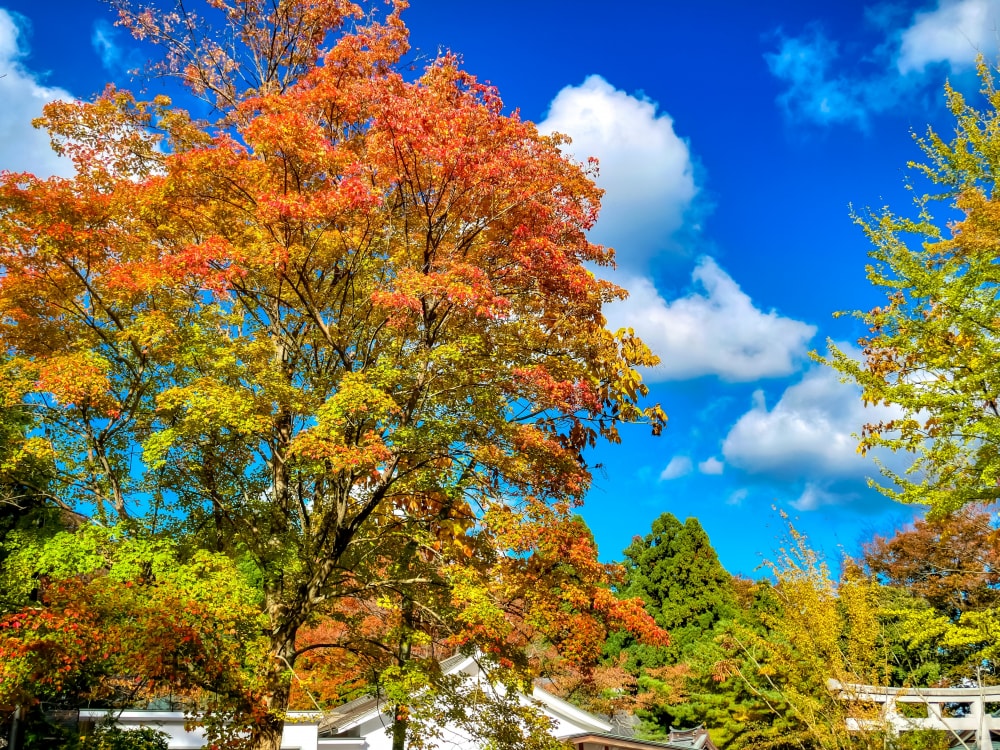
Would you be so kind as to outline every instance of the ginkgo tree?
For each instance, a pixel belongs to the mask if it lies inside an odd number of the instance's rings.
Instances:
[[[400,63],[408,48],[400,1],[382,12],[339,0],[211,1],[203,14],[122,6],[122,20],[137,36],[161,45],[160,72],[175,75],[211,105],[212,117],[199,120],[161,95],[146,102],[111,86],[93,102],[53,102],[39,123],[77,169],[70,180],[4,172],[0,181],[0,339],[7,355],[4,380],[32,415],[32,449],[49,464],[48,501],[134,536],[173,535],[186,550],[228,555],[258,588],[263,631],[259,664],[236,709],[251,717],[250,747],[278,748],[294,665],[306,648],[298,634],[346,602],[365,599],[397,613],[396,646],[405,642],[407,607],[431,606],[443,586],[461,626],[449,630],[450,644],[497,654],[526,644],[506,617],[510,610],[576,659],[600,655],[587,641],[601,637],[600,619],[663,637],[639,604],[612,600],[607,567],[578,565],[573,587],[546,588],[544,549],[589,488],[585,450],[601,439],[617,443],[620,422],[645,422],[658,434],[666,419],[660,407],[639,404],[646,391],[637,369],[657,360],[631,331],[607,332],[601,306],[626,294],[590,269],[612,263],[612,251],[587,240],[601,201],[589,168],[563,156],[561,136],[546,136],[504,108],[495,90],[463,71],[455,56],[441,54],[416,78]],[[392,647],[385,652],[404,664],[412,650]]]
[[[881,489],[895,499],[929,505],[937,513],[949,513],[969,503],[990,503],[1000,499],[1000,379],[997,353],[1000,342],[1000,297],[998,293],[998,217],[997,182],[1000,177],[1000,97],[991,68],[980,59],[981,99],[972,103],[958,90],[946,86],[947,105],[955,121],[955,137],[949,140],[931,129],[917,140],[925,159],[912,165],[926,191],[915,194],[915,208],[910,216],[886,209],[857,216],[873,246],[868,274],[870,282],[886,294],[885,304],[856,314],[869,329],[861,341],[863,357],[860,363],[831,344],[830,364],[862,387],[865,402],[894,406],[899,416],[864,426],[859,451],[881,448],[912,453],[913,462],[902,475],[884,466],[883,473],[894,483]]]

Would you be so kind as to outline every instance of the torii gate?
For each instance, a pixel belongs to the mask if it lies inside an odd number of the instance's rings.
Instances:
[[[860,701],[883,704],[882,720],[847,719],[848,729],[858,731],[887,728],[894,732],[927,729],[949,731],[957,737],[963,732],[975,732],[978,750],[993,750],[990,731],[1000,732],[1000,716],[988,712],[987,704],[1000,704],[1000,686],[986,686],[955,688],[901,688],[842,683],[831,678],[827,683],[828,688],[842,700]],[[904,716],[897,710],[897,703],[926,707],[926,715],[921,717]],[[964,716],[944,716],[944,704],[965,704],[968,708]]]

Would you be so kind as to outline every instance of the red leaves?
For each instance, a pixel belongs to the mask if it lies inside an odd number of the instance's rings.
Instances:
[[[203,242],[186,246],[179,251],[159,259],[155,268],[150,268],[151,276],[162,284],[186,282],[216,293],[224,293],[230,288],[234,280],[243,277],[247,271],[236,264],[240,254],[234,251],[232,244],[223,237],[214,235],[206,238]],[[151,274],[159,274],[158,280]]]
[[[524,618],[520,625],[526,641],[539,636],[552,645],[559,654],[580,669],[592,669],[600,656],[604,641],[609,630],[626,629],[642,641],[657,645],[667,643],[668,636],[645,610],[640,599],[621,600],[616,597],[610,588],[618,576],[618,566],[600,564],[592,536],[582,520],[565,512],[557,513],[540,504],[534,504],[529,514],[497,513],[489,519],[489,527],[495,531],[499,542],[520,554],[502,561],[503,572],[510,595],[519,602],[518,608]]]
[[[986,609],[1000,601],[1000,535],[987,508],[980,505],[971,505],[954,513],[931,519],[917,519],[911,527],[900,529],[890,538],[878,536],[865,545],[861,563],[887,584],[902,587],[926,599],[938,611],[954,619],[967,610]]]
[[[118,410],[109,391],[109,383],[107,377],[107,363],[89,352],[79,352],[62,356],[58,355],[48,358],[44,366],[40,368],[36,386],[40,391],[47,392],[60,404],[94,408],[99,413],[107,413]]]
[[[534,392],[533,396],[538,402],[546,404],[550,408],[562,412],[573,413],[579,411],[598,413],[602,407],[598,394],[589,382],[581,380],[559,380],[543,365],[533,365],[515,368],[511,373],[522,383],[530,387]]]
[[[50,582],[45,587],[44,605],[0,618],[0,701],[17,703],[55,696],[67,689],[83,690],[96,699],[112,694],[118,681],[129,680],[153,693],[162,685],[179,695],[198,691],[205,685],[236,686],[248,643],[237,645],[246,634],[236,630],[230,622],[242,614],[232,611],[221,617],[208,603],[194,598],[191,592],[173,591],[164,585],[123,583],[98,575],[92,578]]]

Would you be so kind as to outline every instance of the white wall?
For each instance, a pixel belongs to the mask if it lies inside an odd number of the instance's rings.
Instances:
[[[198,750],[206,745],[204,733],[200,728],[189,731],[184,728],[186,717],[182,712],[152,711],[124,711],[119,714],[112,712],[117,718],[116,724],[125,729],[148,727],[165,732],[169,737],[168,743],[171,750]],[[284,728],[282,743],[281,747],[286,750],[318,750],[318,715],[311,712],[291,712]],[[80,710],[80,720],[101,721],[108,715],[108,711],[96,710]]]

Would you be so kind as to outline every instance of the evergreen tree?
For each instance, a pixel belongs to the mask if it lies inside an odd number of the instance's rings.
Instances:
[[[721,565],[708,537],[696,518],[688,518],[683,524],[671,513],[664,513],[654,521],[651,533],[643,538],[636,537],[625,551],[626,580],[622,593],[629,597],[641,597],[659,625],[671,632],[670,646],[651,649],[635,643],[629,654],[638,664],[652,666],[679,663],[711,631],[717,622],[732,615],[734,604],[731,577]]]
[[[641,717],[645,720],[643,732],[651,736],[664,736],[670,728],[703,724],[710,728],[717,727],[729,712],[729,701],[719,694],[711,675],[711,666],[721,655],[715,642],[719,625],[734,616],[736,607],[732,578],[721,565],[707,535],[696,518],[688,518],[683,524],[669,512],[654,520],[650,535],[636,538],[624,552],[626,576],[620,593],[629,597],[641,597],[658,624],[670,632],[671,642],[667,647],[642,644],[622,632],[607,641],[606,652],[609,660],[624,660],[626,668],[637,676]]]

